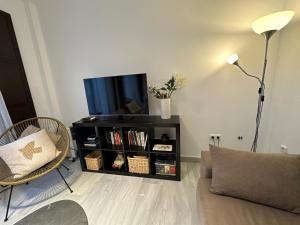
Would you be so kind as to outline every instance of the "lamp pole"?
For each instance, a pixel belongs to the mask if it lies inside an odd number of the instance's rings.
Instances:
[[[269,41],[271,37],[276,31],[277,30],[271,30],[264,33],[263,34],[265,38],[265,46],[264,61],[262,75],[262,76],[261,80],[258,76],[252,75],[248,73],[239,65],[238,61],[235,61],[233,64],[237,66],[245,75],[255,79],[259,81],[260,85],[259,89],[258,90],[258,101],[256,119],[256,125],[253,142],[251,148],[251,152],[256,152],[257,147],[259,130],[261,119],[262,112],[264,104],[265,98],[264,91],[265,93],[265,80],[266,70],[268,59],[268,51]]]
[[[268,53],[269,41],[272,36],[275,32],[280,30],[284,27],[290,22],[294,15],[294,11],[288,10],[286,11],[282,11],[273,13],[263,17],[259,18],[252,23],[252,27],[255,33],[264,35],[265,39],[265,45],[264,62],[263,66],[262,75],[260,79],[257,75],[252,75],[248,73],[239,65],[238,60],[238,55],[234,54],[229,57],[227,61],[230,64],[236,65],[245,75],[255,79],[259,81],[260,86],[258,90],[258,101],[256,119],[256,125],[253,143],[252,142],[251,151],[256,152],[258,140],[258,136],[261,118],[263,108],[265,99],[265,79],[267,63]]]

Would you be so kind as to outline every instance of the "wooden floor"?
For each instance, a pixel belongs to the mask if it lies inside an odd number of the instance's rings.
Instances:
[[[67,189],[55,170],[46,177],[40,179],[32,182],[28,185],[24,185],[16,187],[12,197],[11,208],[8,222],[3,223],[9,191],[5,191],[0,194],[0,224],[11,225],[37,209],[52,202],[64,199],[69,199],[78,202],[84,209],[88,217],[89,225],[195,225],[199,224],[196,204],[196,187],[199,176],[199,163],[182,163],[182,182],[132,177],[103,174],[93,173],[82,173],[78,162],[69,164],[71,171],[67,172],[62,168],[63,173],[74,191],[72,195]]]

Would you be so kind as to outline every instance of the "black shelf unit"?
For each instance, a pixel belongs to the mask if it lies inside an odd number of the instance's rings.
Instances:
[[[172,116],[170,119],[164,120],[159,116],[153,116],[142,115],[138,116],[97,116],[97,120],[92,122],[85,122],[81,120],[73,123],[73,129],[74,135],[78,148],[78,152],[80,160],[82,171],[89,172],[96,172],[112,174],[132,176],[152,178],[180,181],[181,178],[180,173],[180,120],[179,116]],[[148,156],[150,160],[150,174],[141,174],[129,173],[128,166],[127,156],[136,153],[142,153]],[[141,151],[130,146],[126,140],[127,132],[132,129],[136,129],[146,131],[148,135],[146,147],[144,151]],[[155,164],[155,160],[160,158],[172,160],[176,162],[176,175],[162,175],[156,174]],[[85,156],[95,150],[102,152],[102,168],[98,171],[87,170],[84,158]],[[171,139],[166,143],[162,143],[155,135],[155,128],[168,128],[175,129],[175,139]],[[116,149],[106,141],[106,133],[112,130],[118,130],[123,140],[123,144],[120,148]],[[115,157],[119,152],[123,153],[125,157],[125,163],[119,171],[110,167]],[[99,146],[95,147],[85,147],[83,143],[89,135],[96,135],[100,140]],[[152,150],[154,144],[171,144],[173,149],[172,152],[161,152]]]

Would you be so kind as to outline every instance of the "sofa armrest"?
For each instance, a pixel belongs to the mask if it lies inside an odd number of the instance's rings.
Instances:
[[[212,178],[212,164],[210,151],[202,151],[201,154],[200,172],[201,177],[204,178]]]

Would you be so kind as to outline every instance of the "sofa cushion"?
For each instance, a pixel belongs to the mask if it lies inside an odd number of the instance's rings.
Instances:
[[[250,152],[231,150],[215,147],[211,147],[212,167],[212,179],[211,190],[213,193],[235,197],[255,202],[267,205],[286,210],[291,212],[300,214],[300,156],[295,156],[283,154],[254,153]]]
[[[0,157],[3,159],[10,169],[15,178],[19,178],[24,176],[32,172],[46,164],[56,158],[59,153],[44,129],[40,131],[3,146],[0,146]]]
[[[204,178],[200,178],[198,183],[197,192],[197,205],[198,213],[201,225],[300,225],[300,216],[296,214],[286,211],[263,205],[231,197],[213,194],[209,190],[211,183],[211,179]]]

